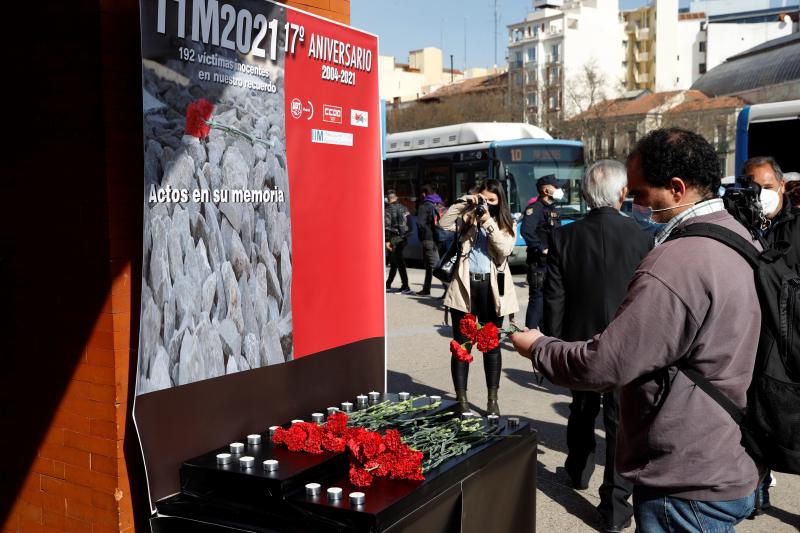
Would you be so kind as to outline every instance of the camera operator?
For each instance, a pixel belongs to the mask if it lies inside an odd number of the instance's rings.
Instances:
[[[477,194],[465,196],[451,206],[439,222],[441,228],[451,231],[457,231],[461,246],[462,254],[453,279],[446,292],[444,304],[451,312],[454,339],[462,344],[467,340],[459,328],[460,320],[468,313],[473,313],[482,324],[493,322],[498,328],[502,326],[504,316],[517,312],[518,306],[513,281],[507,262],[515,243],[515,223],[510,213],[501,183],[493,178],[483,183]],[[491,414],[499,414],[498,393],[501,368],[500,346],[484,354],[484,369],[488,391],[487,411]],[[467,395],[468,364],[453,357],[451,361],[451,372],[460,412],[470,411]]]
[[[754,182],[761,186],[760,199],[764,214],[768,221],[767,227],[763,230],[763,236],[769,245],[782,241],[788,242],[791,246],[786,257],[787,264],[792,268],[800,272],[800,210],[793,207],[791,201],[785,193],[785,184],[782,171],[773,157],[754,157],[747,160],[743,167],[743,174],[752,176]]]

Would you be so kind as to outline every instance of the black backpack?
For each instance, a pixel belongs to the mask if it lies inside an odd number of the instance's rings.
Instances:
[[[754,269],[756,286],[762,313],[761,328],[752,382],[747,392],[747,406],[743,411],[693,368],[678,368],[726,410],[740,426],[742,431],[742,444],[757,462],[776,471],[798,474],[800,470],[800,276],[787,265],[784,257],[789,247],[788,243],[780,242],[760,252],[746,240],[731,230],[714,224],[696,223],[678,229],[671,234],[668,240],[685,237],[704,237],[713,239],[737,251]]]

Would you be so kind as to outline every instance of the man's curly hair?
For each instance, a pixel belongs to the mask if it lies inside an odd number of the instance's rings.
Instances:
[[[679,177],[686,183],[694,187],[705,197],[716,197],[721,183],[721,173],[717,153],[705,138],[694,132],[679,128],[656,129],[650,132],[637,143],[627,158],[628,163],[638,156],[641,164],[645,180],[654,187],[669,187],[671,177]]]

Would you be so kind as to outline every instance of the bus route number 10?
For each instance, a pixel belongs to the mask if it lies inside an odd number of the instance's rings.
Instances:
[[[511,149],[510,152],[511,156],[511,160],[515,162],[522,161],[523,157],[521,149]]]

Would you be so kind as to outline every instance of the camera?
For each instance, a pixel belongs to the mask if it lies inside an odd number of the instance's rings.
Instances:
[[[763,213],[760,198],[761,187],[754,181],[751,175],[738,176],[732,186],[726,186],[723,200],[726,210],[749,230],[755,238],[769,223]]]
[[[477,195],[478,201],[475,207],[475,213],[478,218],[482,217],[486,213],[487,209],[487,204],[486,199],[481,195]]]

